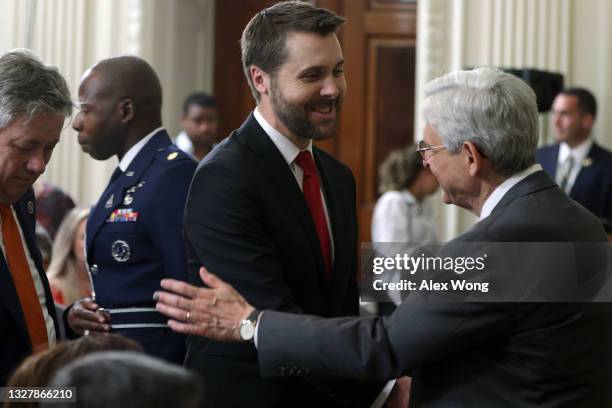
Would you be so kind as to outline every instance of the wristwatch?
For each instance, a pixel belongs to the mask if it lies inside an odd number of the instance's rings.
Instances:
[[[242,320],[239,326],[239,335],[241,340],[245,342],[249,342],[253,343],[255,334],[256,325],[261,311],[255,308],[247,317],[246,319]]]

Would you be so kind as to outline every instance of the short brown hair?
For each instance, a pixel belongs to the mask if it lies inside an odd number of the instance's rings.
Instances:
[[[298,1],[285,1],[258,12],[249,22],[243,32],[241,40],[242,60],[245,75],[254,97],[258,103],[260,97],[253,83],[249,72],[252,65],[256,65],[272,77],[287,58],[287,52],[285,46],[285,41],[288,34],[294,32],[316,33],[325,36],[331,33],[335,33],[338,27],[345,22],[344,18],[324,8],[318,8],[310,4]]]
[[[45,387],[56,372],[69,363],[85,355],[99,351],[132,351],[143,352],[142,347],[132,340],[117,334],[96,333],[71,341],[59,342],[48,350],[32,355],[23,361],[12,375],[8,382],[7,387]],[[33,403],[28,405],[20,405],[18,407],[37,406]],[[8,403],[3,406],[8,407],[13,405]]]

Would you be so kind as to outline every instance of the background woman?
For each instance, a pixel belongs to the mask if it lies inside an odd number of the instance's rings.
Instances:
[[[47,271],[54,300],[57,304],[68,305],[85,296],[90,296],[91,287],[84,257],[84,235],[87,218],[89,214],[89,209],[79,208],[74,208],[66,215],[59,228],[53,244],[51,262]]]

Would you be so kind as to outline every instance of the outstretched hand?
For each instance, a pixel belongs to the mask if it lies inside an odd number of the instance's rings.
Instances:
[[[240,341],[239,326],[242,320],[246,319],[254,309],[233,287],[201,267],[199,273],[202,280],[208,287],[197,287],[185,282],[169,279],[162,279],[161,286],[164,290],[155,292],[156,308],[163,314],[171,318],[168,322],[169,327],[174,331],[185,334],[202,336],[221,341]]]

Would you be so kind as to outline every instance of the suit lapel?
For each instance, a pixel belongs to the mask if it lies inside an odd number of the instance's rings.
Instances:
[[[0,256],[0,303],[1,301],[17,323],[23,337],[29,340],[29,335],[24,317],[21,309],[21,305],[18,298],[17,293],[8,265],[3,253]]]
[[[276,186],[279,193],[287,202],[289,207],[294,214],[302,230],[308,239],[313,253],[317,261],[318,273],[323,283],[326,281],[321,250],[313,221],[303,195],[289,166],[280,152],[269,137],[251,114],[238,131],[236,136],[240,142],[246,145],[261,158],[261,167],[268,177]]]
[[[26,193],[26,195],[14,206],[17,217],[22,228],[23,232],[29,251],[38,273],[45,293],[47,311],[52,318],[54,324],[56,336],[60,333],[54,304],[48,280],[45,273],[42,262],[42,257],[35,237],[30,231],[35,231],[36,223],[34,208],[35,199],[32,189]],[[32,210],[30,213],[30,207]]]
[[[593,144],[587,156],[586,161],[590,161],[590,165],[586,166],[582,165],[573,185],[569,195],[575,199],[583,196],[587,193],[586,189],[597,184],[595,180],[599,163],[599,153],[600,149],[596,143]]]
[[[136,156],[122,175],[111,185],[107,189],[102,195],[93,210],[87,222],[86,229],[86,240],[87,254],[92,254],[92,245],[95,237],[106,220],[114,210],[121,206],[125,191],[139,181],[142,174],[152,161],[159,150],[168,146],[172,143],[168,135],[165,130],[161,130],[153,136]]]
[[[543,189],[556,187],[555,183],[545,171],[540,170],[533,173],[523,179],[510,189],[504,196],[500,202],[496,205],[491,214],[492,214],[505,207],[520,197],[530,194]]]
[[[56,333],[59,333],[57,318],[48,281],[43,269],[41,256],[36,243],[35,238],[31,232],[35,230],[34,201],[34,196],[31,188],[24,195],[13,207],[19,224],[23,233],[28,249],[36,268],[42,282],[45,294],[47,311],[52,318],[54,323]],[[0,254],[0,299],[12,315],[25,338],[29,340],[29,334],[21,306],[8,264],[3,254]]]
[[[333,194],[330,192],[339,192],[343,187],[335,180],[334,173],[328,166],[329,163],[322,154],[319,153],[319,149],[315,147],[313,151],[321,179],[322,187],[324,192],[325,200],[331,226],[331,232],[334,245],[334,252],[331,279],[331,286],[333,289],[334,296],[332,300],[333,305],[332,310],[336,310],[338,306],[344,303],[344,299],[350,279],[355,278],[346,275],[351,273],[351,268],[345,261],[351,258],[352,254],[347,256],[346,251],[351,249],[350,241],[353,237],[348,237],[340,232],[347,231],[346,222],[346,218],[342,213],[342,206],[338,199],[339,194]]]
[[[542,167],[551,177],[554,180],[556,177],[557,164],[560,144],[556,144],[545,154],[540,157],[540,163]]]

